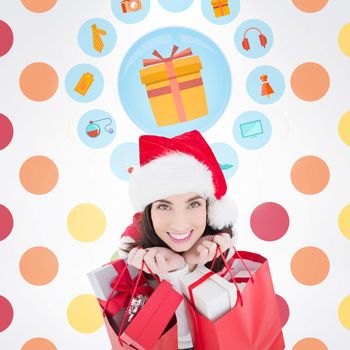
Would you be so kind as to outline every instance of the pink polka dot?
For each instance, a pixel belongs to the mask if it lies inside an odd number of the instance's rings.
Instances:
[[[289,225],[289,217],[287,211],[280,205],[276,203],[272,202],[266,202],[256,207],[251,215],[250,221],[250,225],[253,232],[257,237],[263,240],[268,241],[273,241],[281,238],[287,232]]]
[[[11,141],[13,137],[13,127],[11,121],[4,115],[0,113],[0,150],[1,150],[8,146],[8,145]]]
[[[0,241],[5,239],[11,232],[13,227],[13,218],[11,212],[4,206],[0,204]]]
[[[287,303],[284,298],[283,299],[280,295],[276,294],[277,302],[278,307],[281,321],[282,328],[287,322],[288,321],[290,312],[289,311],[289,307]]]
[[[13,42],[13,33],[11,29],[8,24],[1,20],[0,21],[0,39],[1,37],[0,44],[0,57],[4,55],[11,49]]]
[[[0,295],[0,332],[4,331],[5,330],[9,327],[12,322],[13,318],[13,309],[11,303],[4,297]]]

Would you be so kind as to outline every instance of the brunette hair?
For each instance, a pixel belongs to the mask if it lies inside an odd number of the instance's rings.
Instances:
[[[140,239],[135,242],[131,243],[127,243],[127,248],[123,251],[128,252],[135,247],[140,246],[143,248],[157,247],[163,247],[171,249],[166,243],[161,240],[155,232],[152,221],[151,214],[152,202],[146,206],[141,215],[141,217],[138,223],[141,234]],[[207,218],[207,222],[204,233],[203,232],[202,236],[213,235],[218,234],[222,232],[229,233],[232,239],[234,233],[231,226],[226,226],[220,229],[220,230],[212,228],[208,223],[208,207],[209,203],[206,199]],[[223,269],[224,265],[222,258],[218,257],[216,260],[212,269],[214,272],[218,272]],[[204,265],[209,269],[212,263],[211,261]],[[227,256],[227,250],[224,255]]]

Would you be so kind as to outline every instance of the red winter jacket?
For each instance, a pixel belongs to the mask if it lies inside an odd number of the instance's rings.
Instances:
[[[125,230],[121,236],[121,238],[119,246],[119,257],[122,258],[126,257],[128,255],[122,250],[120,249],[126,249],[125,243],[129,243],[134,242],[140,238],[141,234],[138,223],[141,217],[142,212],[136,212],[133,217],[133,221]]]

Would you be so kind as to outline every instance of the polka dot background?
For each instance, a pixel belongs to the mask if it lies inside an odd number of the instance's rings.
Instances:
[[[144,13],[125,13],[113,2],[45,0],[0,1],[0,170],[0,348],[28,350],[112,349],[87,273],[118,257],[117,251],[120,235],[131,222],[133,211],[128,198],[127,183],[130,169],[135,165],[136,149],[117,158],[111,156],[125,144],[136,145],[139,136],[145,132],[134,123],[121,104],[117,81],[120,67],[129,48],[148,32],[170,26],[185,27],[198,31],[214,41],[225,56],[231,72],[232,85],[229,101],[220,118],[204,135],[210,144],[222,143],[235,152],[239,166],[227,180],[229,193],[235,197],[240,209],[237,249],[256,252],[268,258],[287,350],[349,349],[350,340],[350,281],[347,276],[350,264],[350,197],[348,176],[350,168],[350,106],[348,96],[348,78],[350,74],[350,5],[348,1],[306,0],[288,0],[277,6],[275,0],[228,1],[231,15],[225,19],[216,17],[209,6],[204,14],[201,1],[183,1],[179,9],[165,8],[161,1],[144,2]],[[70,97],[65,86],[70,69],[81,64],[94,66],[104,78],[100,95],[84,104]],[[252,82],[252,88],[266,100],[257,104],[246,89],[247,78],[257,67],[277,67],[285,83],[283,95],[266,70]],[[89,88],[97,88],[97,78],[87,69],[81,71],[69,87],[83,99]],[[78,38],[80,28],[90,20],[95,37],[85,41],[96,51],[93,58],[80,48]],[[259,28],[249,31],[249,44],[240,37],[239,26],[253,20],[267,25],[272,35]],[[113,27],[118,39],[106,54],[103,42],[110,29],[101,25],[108,22]],[[94,148],[83,142],[80,133],[94,142],[112,131],[106,147]],[[239,116],[254,110],[254,116],[264,115],[267,123],[261,123],[257,117],[239,125]],[[255,56],[249,53],[266,48],[268,52]],[[263,144],[258,147],[242,147],[248,143]],[[268,130],[269,134],[264,144],[259,141]],[[82,118],[90,111],[94,111],[88,121]],[[282,96],[274,100],[275,92]],[[101,22],[92,23],[97,16]]]

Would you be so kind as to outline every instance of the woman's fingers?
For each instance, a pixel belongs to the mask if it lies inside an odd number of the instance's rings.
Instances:
[[[225,233],[225,234],[218,235],[214,238],[213,242],[217,243],[220,247],[220,248],[225,250],[229,247],[231,239],[229,234]]]
[[[209,261],[213,260],[215,255],[216,251],[217,244],[211,241],[203,241],[202,244],[203,245],[208,249],[208,261]]]
[[[136,253],[139,249],[139,247],[134,247],[136,248],[131,249],[128,255],[128,261],[131,261],[134,257]]]
[[[214,242],[219,245],[222,251],[222,252],[227,250],[231,245],[231,238],[229,234],[227,233],[221,233],[223,234],[216,235],[212,242]]]
[[[147,266],[145,266],[143,270],[148,273],[150,273],[149,268],[154,274],[158,273],[158,268],[157,264],[155,260],[155,256],[157,252],[155,249],[151,249],[153,250],[147,251],[143,258],[147,265]],[[148,265],[149,269],[147,268]]]
[[[132,251],[129,253],[128,260],[128,264],[132,265],[139,269],[141,269],[143,259],[147,251],[143,249],[140,249],[137,247],[132,250],[136,249],[135,250],[135,251],[131,257],[130,254]]]
[[[161,253],[157,253],[155,256],[156,261],[157,263],[158,269],[158,273],[165,273],[169,270],[167,262],[165,258]]]

